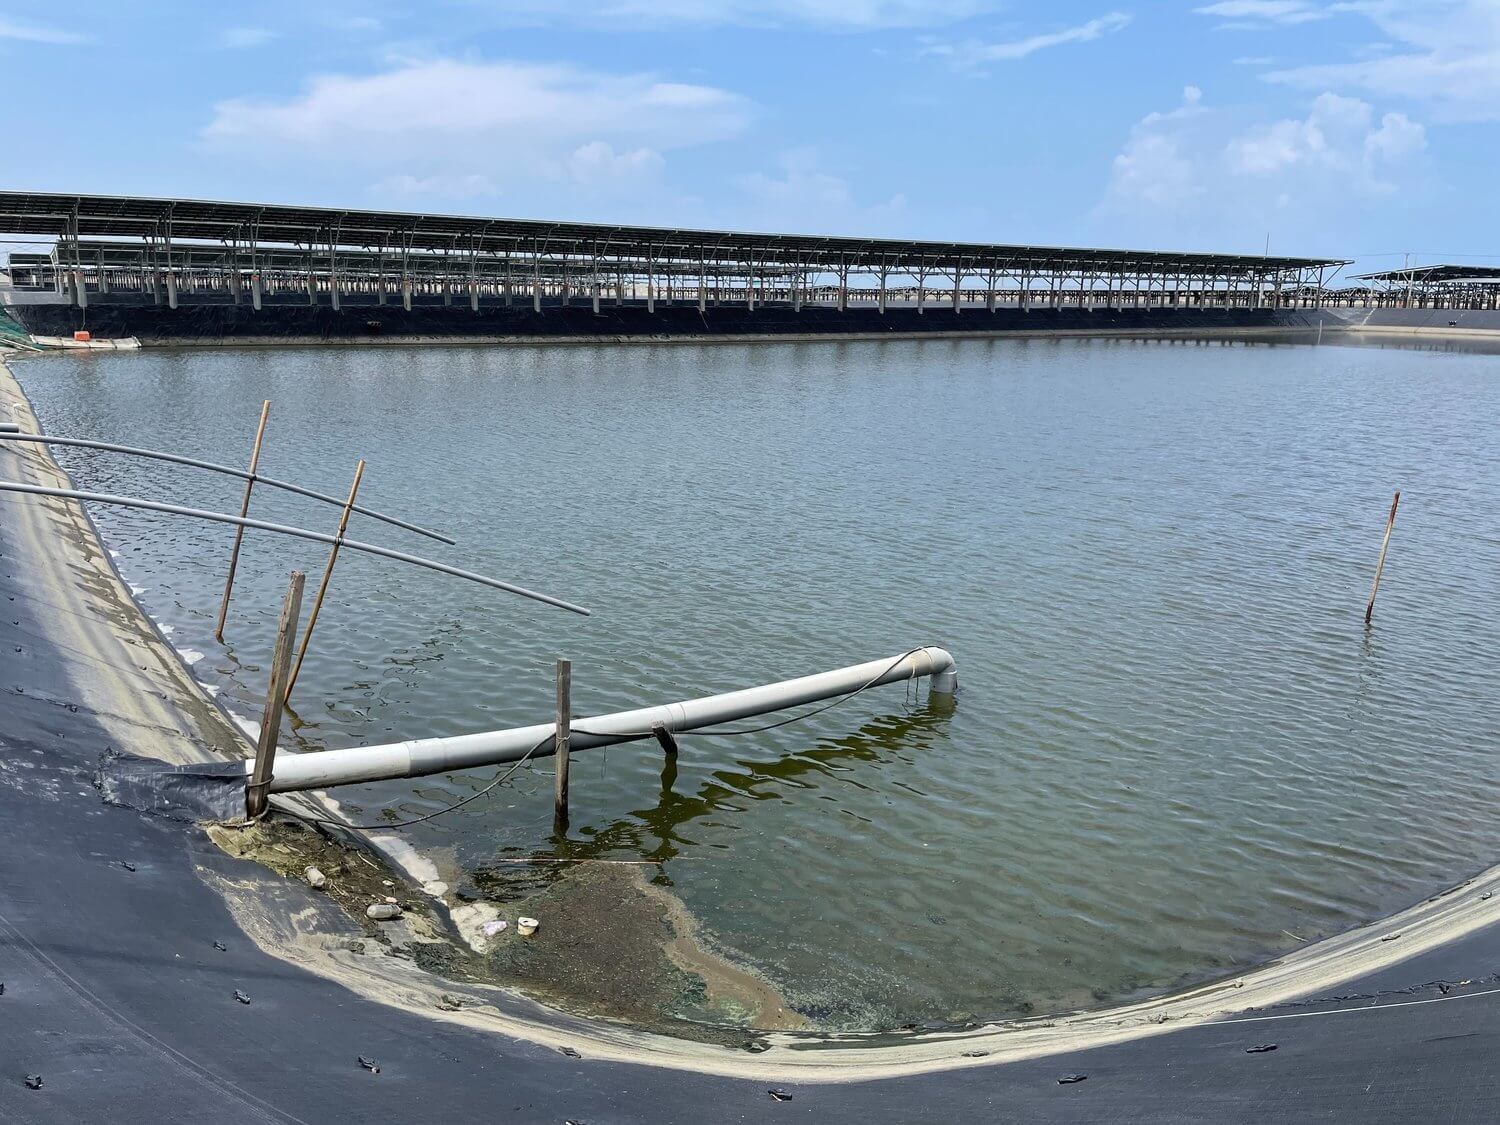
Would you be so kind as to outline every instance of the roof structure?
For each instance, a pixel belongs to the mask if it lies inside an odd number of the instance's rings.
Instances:
[[[1441,264],[1382,271],[1358,276],[1353,279],[1364,281],[1427,284],[1458,283],[1469,283],[1500,280],[1500,267],[1475,266],[1451,264]]]
[[[238,246],[336,247],[497,255],[554,254],[618,259],[677,259],[698,262],[731,261],[830,269],[885,267],[915,263],[932,270],[1016,270],[1202,274],[1247,278],[1306,271],[1345,263],[1335,259],[897,240],[662,228],[175,199],[17,192],[0,192],[0,233],[83,238],[137,239],[168,244],[183,240]]]

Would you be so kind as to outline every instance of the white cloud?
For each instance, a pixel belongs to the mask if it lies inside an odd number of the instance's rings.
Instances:
[[[736,225],[768,229],[826,233],[872,234],[880,230],[906,207],[906,198],[898,193],[880,204],[860,205],[848,180],[821,168],[817,152],[810,148],[797,148],[780,153],[775,173],[757,172],[738,177],[735,184],[747,198],[748,221]]]
[[[1124,149],[1113,159],[1108,201],[1130,205],[1137,201],[1155,208],[1175,209],[1203,192],[1196,160],[1193,125],[1205,111],[1200,108],[1202,93],[1196,86],[1184,89],[1183,103],[1171,112],[1149,114],[1134,127]]]
[[[61,45],[77,44],[86,41],[85,37],[75,33],[46,27],[15,22],[4,18],[0,18],[0,39],[5,39],[42,44]]]
[[[209,146],[240,157],[364,172],[381,192],[466,198],[505,191],[507,185],[545,182],[598,183],[612,179],[639,179],[660,169],[665,151],[726,139],[739,133],[752,112],[744,98],[718,88],[669,82],[649,74],[614,74],[565,65],[432,59],[406,62],[379,74],[327,75],[312,79],[300,95],[284,100],[235,99],[219,103],[202,136]]]
[[[660,153],[652,148],[642,147],[618,153],[609,143],[596,140],[580,146],[571,153],[567,161],[568,172],[576,182],[598,185],[615,184],[622,180],[652,176],[660,172],[664,165],[664,159]]]
[[[1112,12],[1080,25],[1012,40],[997,42],[966,41],[961,43],[939,43],[928,46],[923,53],[948,57],[957,65],[965,67],[981,66],[990,63],[1023,59],[1041,50],[1068,44],[1094,41],[1125,28],[1131,21],[1131,15],[1119,12]]]
[[[1266,76],[1271,81],[1307,89],[1352,89],[1380,98],[1428,101],[1437,117],[1453,120],[1500,120],[1500,3],[1490,0],[1361,0],[1334,5],[1339,11],[1367,16],[1395,47],[1393,51],[1359,59],[1283,69]]]
[[[239,49],[259,47],[269,43],[276,38],[276,33],[264,28],[250,27],[238,27],[224,30],[219,36],[220,45],[228,48]]]
[[[1326,92],[1313,99],[1303,117],[1247,124],[1230,110],[1209,106],[1190,87],[1177,109],[1145,116],[1134,128],[1112,165],[1110,182],[1096,216],[1147,231],[1146,238],[1162,243],[1188,241],[1225,248],[1226,231],[1315,231],[1328,214],[1345,222],[1393,197],[1395,187],[1413,181],[1422,171],[1420,156],[1426,145],[1425,127],[1400,113],[1386,113],[1377,120],[1375,110],[1366,101]]]
[[[1231,21],[1231,26],[1250,28],[1269,25],[1293,26],[1328,18],[1331,13],[1323,7],[1308,0],[1219,0],[1213,3],[1193,9],[1197,14],[1212,16]]]
[[[547,0],[509,0],[475,3],[491,17],[522,24],[566,22],[594,27],[631,28],[673,25],[775,27],[799,24],[829,30],[861,31],[946,26],[1002,8],[1001,0],[760,0],[751,4],[740,0]]]
[[[408,174],[397,174],[378,182],[373,188],[380,194],[395,196],[436,196],[454,199],[465,199],[497,194],[498,188],[488,177],[479,174],[419,177]]]

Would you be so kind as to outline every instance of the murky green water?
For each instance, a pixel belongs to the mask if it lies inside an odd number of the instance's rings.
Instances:
[[[48,429],[244,462],[262,397],[275,400],[263,468],[338,493],[365,455],[365,502],[441,526],[461,541],[452,550],[359,520],[352,533],[518,581],[593,606],[589,621],[381,560],[345,555],[295,702],[308,746],[340,746],[547,721],[554,657],[573,659],[576,708],[582,715],[745,686],[937,644],[957,654],[964,691],[951,717],[887,688],[805,724],[750,738],[689,741],[673,778],[650,744],[575,758],[573,828],[566,843],[550,837],[550,766],[411,835],[415,842],[479,878],[532,854],[655,859],[719,945],[763,971],[823,1026],[858,1028],[1069,1006],[1215,971],[1402,905],[1500,857],[1500,664],[1494,639],[1500,604],[1500,357],[1366,348],[1082,341],[932,341],[793,346],[159,352],[36,359],[16,366]],[[225,649],[211,639],[231,531],[122,509],[95,512],[127,576],[206,681],[246,714],[256,712],[287,569],[322,570],[317,546],[251,537]],[[236,482],[112,456],[60,451],[80,485],[234,510]],[[345,792],[346,807],[362,818],[428,812],[487,783],[480,771]],[[1393,488],[1405,494],[1373,631],[1361,613]],[[254,514],[332,530],[335,511],[262,493]]]

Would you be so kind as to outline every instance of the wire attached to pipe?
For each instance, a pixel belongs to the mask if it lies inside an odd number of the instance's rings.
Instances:
[[[431,813],[404,821],[369,824],[359,824],[304,814],[288,809],[282,810],[299,820],[342,828],[369,831],[407,828],[452,812],[490,793],[508,779],[539,750],[553,740],[554,735],[548,735],[528,750],[507,769],[482,789],[455,803]]]

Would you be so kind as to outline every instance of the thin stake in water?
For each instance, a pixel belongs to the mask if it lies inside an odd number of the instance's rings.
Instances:
[[[296,636],[305,576],[301,571],[292,571],[280,616],[265,709],[257,744],[254,768],[246,792],[247,818],[254,819],[263,815],[267,807],[269,786],[273,777],[274,761],[287,691],[287,675]]]
[[[240,513],[240,519],[247,518],[271,402],[264,400],[252,452]],[[244,526],[236,529],[227,578],[215,631],[215,638],[222,644],[229,605],[244,534]]]
[[[365,460],[359,459],[347,501],[342,511],[337,531],[308,620],[296,661],[286,688],[286,694],[289,698],[297,681],[320,613],[354,505],[365,467]]]
[[[569,660],[559,659],[556,664],[556,720],[554,829],[560,833],[565,832],[569,822],[569,761],[571,726],[571,664]]]
[[[1369,600],[1365,616],[1365,622],[1368,626],[1371,622],[1376,598],[1378,591],[1400,499],[1399,489],[1395,494],[1390,510],[1388,521],[1380,551]]]

